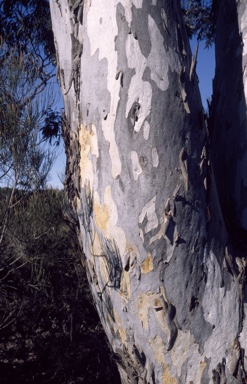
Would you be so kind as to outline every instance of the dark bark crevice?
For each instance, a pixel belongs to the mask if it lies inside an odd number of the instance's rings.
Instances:
[[[115,52],[106,52],[85,27],[84,46],[80,70],[83,80],[83,89],[71,88],[65,98],[67,121],[64,126],[64,131],[67,160],[67,191],[80,220],[80,238],[84,246],[85,262],[96,305],[107,335],[115,353],[123,383],[152,383],[173,380],[185,384],[190,374],[191,356],[179,355],[179,348],[183,348],[181,340],[188,343],[185,347],[195,355],[201,371],[200,383],[224,383],[225,377],[233,383],[244,381],[243,348],[234,339],[238,339],[243,327],[246,296],[245,280],[246,266],[241,266],[246,244],[245,232],[239,232],[235,214],[239,207],[231,210],[230,206],[234,193],[234,175],[238,158],[236,133],[230,132],[233,124],[239,124],[238,116],[233,123],[226,115],[221,122],[221,108],[237,107],[237,103],[227,104],[224,83],[234,87],[234,97],[242,92],[241,59],[230,62],[238,74],[234,84],[227,69],[221,72],[225,57],[218,56],[213,99],[210,114],[210,134],[207,138],[196,75],[191,76],[191,54],[178,9],[178,2],[158,1],[157,7],[144,2],[143,8],[133,5],[127,13],[120,1],[114,9],[118,34],[113,36]],[[152,48],[152,32],[146,27],[151,20],[150,28],[157,30],[155,37],[160,35],[162,60],[167,60],[167,72],[156,78],[157,64],[154,57],[149,58]],[[84,163],[92,168],[90,184],[84,173]],[[218,330],[227,333],[229,328],[230,335],[226,347]],[[93,6],[98,10],[96,1],[83,17],[89,23]],[[128,55],[141,52],[133,66]],[[116,161],[122,165],[117,176],[112,171]],[[103,23],[103,19],[94,14],[95,28]],[[236,27],[235,15],[231,13],[227,22]],[[235,323],[228,326],[227,319],[218,318],[227,314]],[[234,41],[240,46],[241,40],[234,29]],[[113,69],[109,58],[114,53],[116,60]],[[220,352],[213,351],[215,336]],[[96,137],[98,149],[90,152]],[[150,91],[150,99],[146,98],[143,89]],[[235,224],[236,235],[228,222]],[[158,164],[154,162],[153,153],[158,156]],[[165,76],[168,88],[163,88]],[[73,108],[79,113],[76,120]],[[221,44],[228,44],[222,36]],[[97,49],[91,53],[93,43]],[[124,251],[119,250],[126,241]],[[147,65],[148,57],[153,63]],[[220,26],[224,34],[227,29]],[[116,149],[113,157],[112,146]],[[222,156],[217,151],[222,148]],[[226,72],[230,77],[225,80]]]
[[[247,232],[245,227],[243,215],[247,205],[246,195],[247,187],[245,188],[239,168],[247,149],[246,134],[246,116],[242,122],[244,112],[246,108],[242,70],[243,66],[242,59],[243,42],[239,29],[239,22],[237,4],[235,0],[229,0],[220,3],[217,21],[216,46],[216,66],[215,77],[213,83],[213,96],[210,111],[210,155],[218,193],[219,200],[226,225],[234,242],[242,241],[247,248]]]

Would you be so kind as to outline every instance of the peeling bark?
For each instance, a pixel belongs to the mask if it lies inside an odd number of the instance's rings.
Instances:
[[[67,189],[80,223],[80,238],[85,256],[84,262],[97,309],[109,341],[117,357],[117,362],[123,383],[242,383],[245,378],[244,355],[245,331],[244,314],[245,266],[239,257],[237,261],[234,245],[230,244],[221,211],[222,201],[219,183],[214,182],[214,175],[218,178],[217,159],[212,156],[214,172],[209,169],[208,140],[203,120],[203,111],[190,49],[184,28],[178,1],[107,0],[51,0],[51,12],[58,58],[60,82],[64,94],[65,118],[64,130],[67,158]]]

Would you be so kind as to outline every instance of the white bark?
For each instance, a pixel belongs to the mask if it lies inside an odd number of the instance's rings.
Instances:
[[[195,74],[191,76],[191,55],[182,20],[178,1],[112,0],[86,0],[79,2],[51,0],[51,12],[58,58],[61,87],[64,92],[65,112],[66,117],[65,138],[67,146],[67,183],[69,194],[80,221],[80,237],[85,255],[84,263],[101,320],[113,350],[118,356],[118,366],[123,383],[223,383],[226,377],[231,383],[240,383],[244,374],[242,350],[238,340],[242,327],[243,285],[236,261],[231,258],[231,246],[225,251],[227,236],[215,192],[213,179],[211,194],[207,191],[208,163],[203,113]],[[83,8],[83,23],[80,15]],[[216,238],[215,231],[221,233]]]

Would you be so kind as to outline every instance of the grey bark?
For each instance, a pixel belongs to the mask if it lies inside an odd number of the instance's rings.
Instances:
[[[221,211],[222,200],[216,186],[208,152],[208,142],[196,75],[192,69],[193,63],[178,1],[107,0],[103,1],[89,0],[80,1],[51,0],[51,13],[57,51],[61,86],[64,94],[65,112],[64,132],[67,156],[67,189],[80,223],[80,239],[85,255],[83,259],[94,298],[103,326],[116,357],[122,383],[242,383],[245,379],[245,352],[246,328],[244,316],[245,265],[241,257],[236,258],[234,245],[230,242]],[[75,53],[74,41],[80,51]]]

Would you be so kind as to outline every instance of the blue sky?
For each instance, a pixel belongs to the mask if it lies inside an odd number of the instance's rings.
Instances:
[[[65,172],[66,159],[63,142],[59,145],[58,151],[58,155],[55,161],[51,172],[48,178],[48,182],[47,184],[53,188],[59,188],[59,189],[63,188],[63,186],[61,180],[63,180]]]
[[[214,46],[210,48],[205,48],[204,42],[200,42],[199,47],[196,72],[199,78],[199,86],[201,94],[202,100],[203,105],[206,110],[207,108],[207,99],[211,99],[212,93],[212,81],[214,76],[215,66],[215,57]],[[194,53],[197,42],[195,38],[191,42],[192,53]]]
[[[206,48],[202,41],[199,46],[197,65],[197,72],[199,79],[199,85],[201,93],[202,101],[204,107],[207,111],[207,99],[211,99],[212,91],[212,80],[214,76],[215,62],[214,47],[210,48]],[[64,177],[66,161],[63,145],[61,143],[59,150],[60,154],[57,158],[53,167],[49,180],[48,184],[55,188],[62,188],[63,186],[60,179]],[[197,42],[195,38],[191,42],[192,53],[194,53]]]

